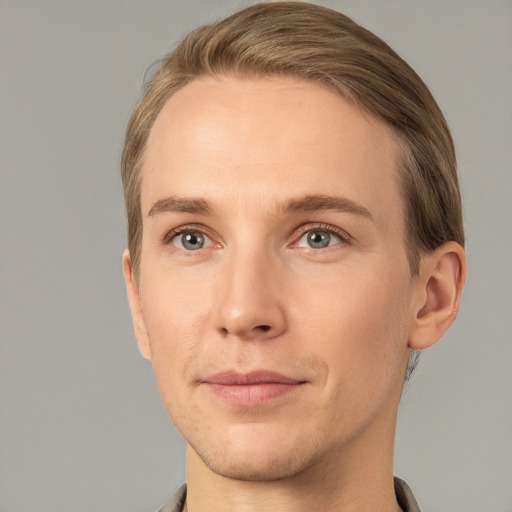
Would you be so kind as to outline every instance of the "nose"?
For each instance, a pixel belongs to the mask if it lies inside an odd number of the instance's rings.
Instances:
[[[287,322],[282,296],[283,292],[279,266],[277,262],[272,260],[271,256],[261,251],[259,253],[241,254],[233,254],[230,258],[223,262],[223,267],[218,276],[218,298],[216,306],[215,317],[217,330],[225,337],[231,337],[243,340],[273,339],[286,332]]]

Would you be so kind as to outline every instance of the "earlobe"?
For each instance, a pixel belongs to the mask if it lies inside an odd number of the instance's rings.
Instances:
[[[127,293],[130,308],[134,327],[134,332],[141,354],[146,358],[151,360],[151,353],[150,346],[139,296],[138,285],[135,280],[129,251],[126,249],[123,254],[123,270]]]
[[[415,308],[412,328],[409,337],[409,346],[416,350],[423,350],[435,344],[446,332],[457,316],[459,310],[466,274],[466,261],[464,249],[458,244],[454,242],[447,242],[432,253],[427,255],[422,259],[417,284],[417,300]]]

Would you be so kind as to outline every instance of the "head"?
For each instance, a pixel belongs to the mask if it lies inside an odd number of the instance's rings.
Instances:
[[[176,49],[161,61],[160,66],[146,86],[144,94],[129,122],[122,160],[122,175],[128,222],[128,243],[135,275],[139,276],[142,229],[142,214],[140,204],[140,185],[146,142],[156,117],[172,94],[197,78],[229,75],[248,78],[271,76],[289,76],[319,84],[339,94],[358,108],[380,119],[393,128],[401,150],[401,159],[398,171],[406,223],[406,246],[411,272],[417,274],[420,255],[433,251],[448,240],[464,245],[461,200],[456,169],[456,157],[452,138],[444,116],[428,88],[414,70],[383,41],[342,14],[323,7],[299,2],[260,3],[218,22],[199,28],[186,37]]]
[[[190,34],[159,66],[130,120],[122,160],[122,173],[128,219],[128,250],[125,269],[137,337],[143,354],[152,360],[162,396],[176,424],[206,464],[228,477],[219,448],[206,434],[228,420],[233,452],[247,457],[236,461],[237,478],[282,478],[281,467],[300,468],[351,442],[374,424],[391,424],[410,350],[429,347],[444,333],[457,313],[464,276],[463,233],[454,148],[447,124],[431,93],[414,71],[381,40],[338,12],[305,3],[281,2],[256,5]],[[265,404],[262,408],[222,409],[203,416],[206,394],[231,372],[250,372],[262,365],[273,372],[282,370],[290,388],[272,402],[261,385],[255,391]],[[308,416],[317,406],[324,430],[351,421],[334,440],[321,446],[307,444],[308,426],[294,436],[286,420]],[[189,384],[180,397],[172,367],[175,363]],[[329,227],[336,213],[348,217],[348,230]],[[171,264],[158,253],[158,235],[171,249]],[[318,353],[314,337],[331,339]],[[275,458],[275,447],[287,445],[282,459]],[[266,253],[253,240],[256,234],[265,241]],[[298,394],[298,409],[291,408],[289,397]],[[263,461],[259,468],[246,463],[257,459]],[[343,396],[346,411],[335,407]],[[308,446],[296,458],[296,446]],[[253,441],[270,439],[265,447]],[[200,298],[188,291],[196,287]],[[335,170],[338,160],[344,172]]]

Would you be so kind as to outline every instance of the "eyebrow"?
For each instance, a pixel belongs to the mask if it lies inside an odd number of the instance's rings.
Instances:
[[[152,216],[163,213],[179,213],[202,214],[208,214],[212,212],[212,208],[210,204],[207,200],[200,198],[181,198],[173,196],[158,200],[154,203],[148,213],[148,216]]]
[[[306,195],[301,197],[288,199],[280,208],[283,213],[310,213],[318,211],[331,210],[359,215],[372,220],[372,213],[365,207],[357,202],[344,197],[325,195]],[[214,211],[210,202],[202,198],[183,198],[175,196],[171,196],[166,198],[156,201],[149,210],[148,216],[152,216],[164,213],[183,213],[209,215]]]
[[[362,216],[372,220],[372,215],[370,210],[357,202],[344,197],[325,195],[306,195],[302,197],[289,199],[284,205],[283,211],[286,213],[306,213],[327,210],[332,210],[344,213],[350,213]]]

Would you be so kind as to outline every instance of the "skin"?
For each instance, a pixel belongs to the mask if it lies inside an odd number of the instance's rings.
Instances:
[[[442,336],[457,314],[465,273],[464,250],[452,241],[422,259],[418,276],[411,276],[405,249],[402,203],[397,178],[399,155],[393,130],[321,86],[285,77],[245,80],[227,77],[198,79],[172,95],[157,119],[148,140],[142,178],[143,233],[139,282],[135,282],[128,252],[124,254],[124,270],[137,340],[142,354],[151,360],[165,407],[188,444],[187,505],[189,512],[262,510],[288,511],[325,510],[400,511],[394,495],[392,475],[396,415],[410,349],[428,348]],[[224,370],[245,373],[261,369],[277,372],[302,383],[273,399],[249,407],[224,400],[204,380]],[[312,246],[308,235],[329,241],[326,247]],[[185,235],[192,236],[193,246],[184,247]]]

